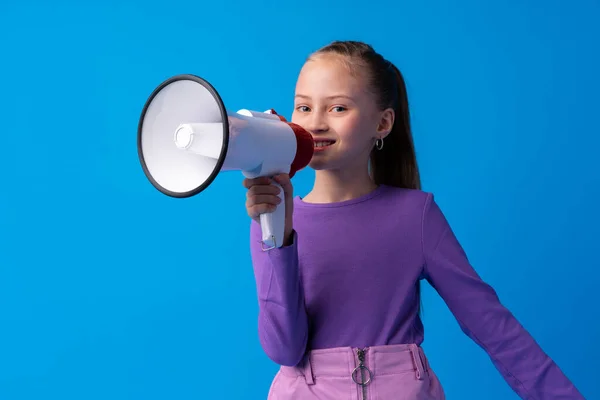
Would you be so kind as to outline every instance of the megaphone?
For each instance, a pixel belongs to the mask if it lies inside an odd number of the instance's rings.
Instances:
[[[291,177],[298,171],[307,166],[313,156],[314,144],[311,134],[299,126],[287,121],[273,111],[259,112],[244,109],[233,113],[226,109],[220,95],[210,83],[196,75],[184,74],[171,77],[154,89],[144,106],[139,122],[137,144],[139,157],[144,173],[153,186],[165,195],[177,198],[187,198],[198,194],[207,188],[221,171],[241,171],[246,178],[266,177],[287,172]],[[281,202],[273,212],[260,215],[262,234],[261,246],[264,251],[282,246],[285,226],[285,202],[282,187],[275,183],[280,189]]]

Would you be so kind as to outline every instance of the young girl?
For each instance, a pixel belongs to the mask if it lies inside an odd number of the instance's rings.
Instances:
[[[363,42],[333,42],[312,54],[303,66],[296,85],[295,108],[291,121],[309,130],[315,140],[315,153],[310,164],[316,171],[314,187],[304,198],[294,197],[289,175],[281,175],[274,178],[284,189],[286,212],[285,246],[268,251],[261,250],[259,216],[278,205],[277,187],[268,179],[246,179],[248,213],[251,217],[251,251],[259,301],[259,338],[266,355],[281,366],[271,386],[268,398],[273,400],[350,399],[445,399],[444,392],[422,349],[423,327],[419,314],[419,280],[426,279],[444,299],[465,333],[488,353],[493,363],[514,391],[523,399],[583,399],[582,395],[499,300],[494,290],[480,278],[471,265],[432,195],[422,191],[411,132],[408,103],[403,77],[396,67]]]

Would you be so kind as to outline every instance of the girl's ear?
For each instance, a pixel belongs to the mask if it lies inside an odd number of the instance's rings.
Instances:
[[[392,108],[388,108],[381,113],[380,116],[376,132],[378,133],[376,138],[381,139],[385,138],[391,131],[393,127],[395,119],[395,113]]]

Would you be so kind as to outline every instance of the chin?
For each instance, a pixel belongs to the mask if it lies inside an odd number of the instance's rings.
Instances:
[[[315,170],[324,170],[328,169],[329,166],[327,162],[326,161],[313,158],[308,165],[311,168]]]

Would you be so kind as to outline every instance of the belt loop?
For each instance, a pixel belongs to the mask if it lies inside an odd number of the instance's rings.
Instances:
[[[411,344],[410,346],[410,350],[416,370],[416,376],[418,380],[423,380],[424,378],[424,367],[421,356],[420,355],[420,347],[415,344]]]
[[[424,368],[424,370],[427,374],[429,372],[430,368],[427,358],[425,355],[424,350],[419,346],[418,348],[420,357],[421,357],[422,364]]]
[[[310,356],[310,352],[305,356],[304,369],[304,374],[306,381],[307,385],[314,385],[314,379],[311,362]]]

